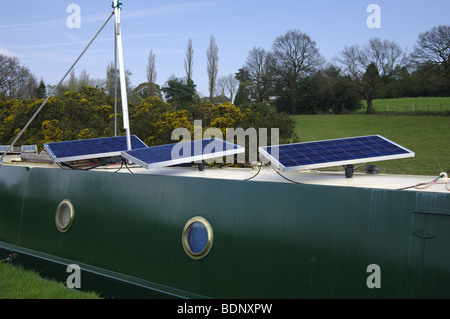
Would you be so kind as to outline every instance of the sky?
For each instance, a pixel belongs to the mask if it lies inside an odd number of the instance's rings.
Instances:
[[[215,38],[219,51],[218,77],[236,73],[245,63],[250,50],[255,47],[271,50],[273,40],[291,30],[298,30],[309,35],[316,44],[322,56],[330,63],[346,45],[365,45],[373,37],[395,41],[409,53],[413,50],[419,35],[435,26],[450,24],[450,0],[281,0],[275,1],[253,0],[122,0],[121,19],[125,68],[131,72],[131,85],[136,86],[146,81],[146,70],[150,50],[154,52],[157,76],[156,83],[163,87],[171,76],[185,77],[184,63],[188,38],[192,39],[194,54],[193,79],[201,96],[209,96],[206,55],[211,35]],[[111,0],[18,0],[12,1],[0,0],[0,54],[18,57],[21,64],[27,66],[38,80],[43,79],[46,84],[57,84],[112,12]],[[114,26],[112,18],[75,67],[77,77],[84,69],[92,79],[105,79],[107,65],[114,61]]]

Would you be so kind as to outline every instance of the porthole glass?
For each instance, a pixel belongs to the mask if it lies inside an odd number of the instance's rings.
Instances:
[[[210,225],[207,220],[202,217],[194,217],[187,222],[184,228],[182,237],[183,247],[188,256],[194,259],[200,259],[206,256],[209,252],[211,248],[212,244],[213,236],[212,229]]]
[[[63,200],[58,206],[56,213],[55,218],[56,225],[59,231],[64,232],[66,232],[71,226],[73,221],[74,215],[74,209],[72,203],[68,200]]]

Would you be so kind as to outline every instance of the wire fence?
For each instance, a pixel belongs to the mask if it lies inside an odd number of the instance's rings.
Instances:
[[[413,103],[409,104],[392,104],[387,103],[383,104],[372,105],[376,112],[381,112],[404,113],[427,113],[446,112],[450,112],[450,104],[417,104]],[[361,107],[361,112],[366,112],[366,107],[365,105]]]

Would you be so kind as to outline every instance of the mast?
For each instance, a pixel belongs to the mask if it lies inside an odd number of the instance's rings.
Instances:
[[[123,55],[123,50],[121,29],[120,20],[120,15],[122,2],[118,0],[114,0],[113,4],[115,19],[115,24],[117,47],[117,51],[119,62],[120,85],[121,87],[122,112],[123,114],[123,125],[126,132],[127,150],[131,150],[131,143],[129,122],[128,109],[127,95],[124,64]]]

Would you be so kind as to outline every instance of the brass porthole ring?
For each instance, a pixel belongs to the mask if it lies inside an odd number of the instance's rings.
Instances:
[[[209,252],[212,246],[213,238],[213,233],[212,228],[208,221],[202,217],[198,216],[190,219],[185,225],[183,231],[182,237],[182,241],[183,247],[187,255],[191,258],[196,260],[204,258]]]
[[[74,208],[70,200],[62,200],[58,206],[55,217],[56,226],[60,232],[67,232],[68,230],[71,226],[73,222],[74,216]]]

